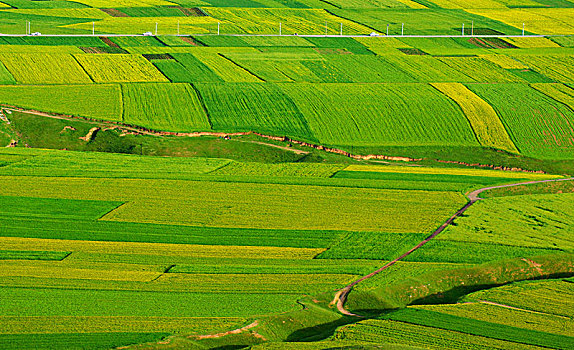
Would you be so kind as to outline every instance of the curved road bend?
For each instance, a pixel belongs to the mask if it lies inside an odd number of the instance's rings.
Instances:
[[[452,216],[429,236],[414,247],[397,258],[389,262],[380,268],[365,276],[358,279],[341,289],[336,293],[331,305],[336,305],[339,312],[346,315],[361,317],[348,311],[344,308],[344,304],[349,293],[355,285],[374,276],[387,269],[399,261],[400,261],[421,247],[434,238],[453,222],[456,218],[460,216],[471,206],[480,199],[484,199],[478,196],[485,191],[494,189],[548,182],[569,181],[574,180],[574,176],[570,178],[552,179],[525,182],[480,188],[471,192],[467,195],[469,202]]]

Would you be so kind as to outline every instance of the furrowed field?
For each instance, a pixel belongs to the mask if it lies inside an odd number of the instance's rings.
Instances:
[[[574,31],[573,0],[234,0],[44,0],[0,0],[0,349],[426,349],[574,349],[574,241]]]

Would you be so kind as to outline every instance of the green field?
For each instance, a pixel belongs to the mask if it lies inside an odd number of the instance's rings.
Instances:
[[[574,0],[405,0],[0,0],[0,349],[251,349],[532,350],[574,348],[573,298],[574,288],[574,75]]]

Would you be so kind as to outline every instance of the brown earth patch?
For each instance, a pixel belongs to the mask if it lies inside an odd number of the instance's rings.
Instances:
[[[129,17],[128,15],[116,9],[112,8],[102,8],[100,10],[113,17]]]

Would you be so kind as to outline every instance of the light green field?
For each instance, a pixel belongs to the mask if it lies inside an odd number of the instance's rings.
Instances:
[[[383,84],[371,84],[365,85],[353,84],[289,85],[285,84],[280,86],[294,101],[309,122],[309,126],[321,143],[336,145],[373,145],[382,144],[391,145],[420,143],[420,139],[425,139],[427,145],[438,144],[472,145],[477,143],[468,123],[456,105],[428,85],[403,84],[391,86]],[[441,131],[446,129],[450,130],[447,136]],[[377,103],[384,98],[385,104]]]
[[[192,131],[209,129],[210,125],[204,110],[200,103],[196,91],[190,86],[186,84],[123,84],[122,88],[124,107],[123,122],[134,125],[139,125],[157,130],[178,131]]]
[[[574,349],[572,311],[574,193],[568,180],[489,190],[446,229],[399,262],[352,287],[341,306],[363,318],[344,315],[335,306],[336,291],[377,270],[424,241],[449,218],[468,203],[469,192],[486,187],[563,178],[574,175],[574,2],[570,0],[273,0],[0,0],[0,349],[391,349]]]

